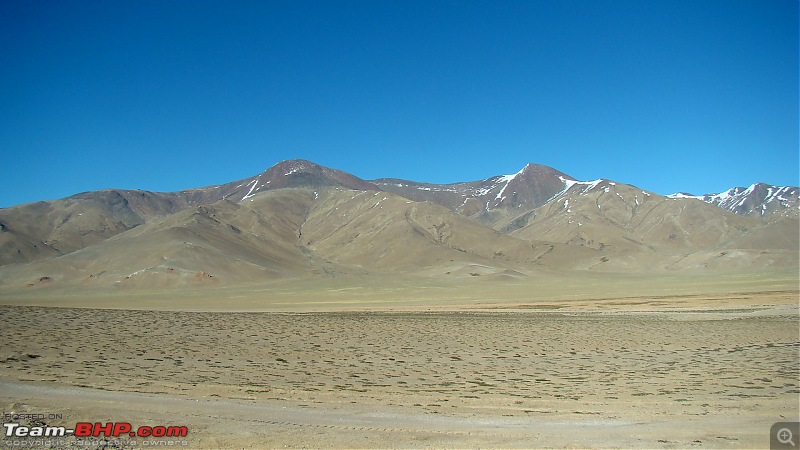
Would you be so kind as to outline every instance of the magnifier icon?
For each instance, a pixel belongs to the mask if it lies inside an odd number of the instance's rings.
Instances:
[[[795,444],[792,439],[793,439],[793,435],[791,431],[787,428],[781,428],[776,434],[778,441],[782,444],[790,444],[794,448]]]

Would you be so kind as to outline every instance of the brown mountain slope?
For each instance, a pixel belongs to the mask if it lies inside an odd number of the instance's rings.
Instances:
[[[0,286],[8,288],[47,289],[83,288],[110,289],[149,289],[195,286],[233,285],[287,278],[328,277],[369,274],[410,275],[457,277],[493,276],[520,277],[536,272],[541,268],[578,268],[597,263],[601,256],[597,250],[553,243],[530,242],[505,235],[436,204],[413,202],[390,193],[355,191],[338,188],[287,188],[260,193],[239,204],[225,200],[209,205],[194,207],[147,223],[99,243],[57,258],[0,268]]]
[[[0,265],[28,262],[59,255],[64,255],[97,243],[155,219],[199,205],[206,205],[225,199],[237,202],[250,199],[258,193],[276,189],[301,186],[318,188],[333,186],[365,190],[380,190],[376,186],[344,172],[328,168],[303,160],[291,160],[278,163],[260,174],[246,179],[219,185],[168,193],[115,189],[87,192],[56,201],[45,201],[0,209]]]
[[[185,210],[151,222],[70,254],[33,263],[9,265],[0,269],[0,282],[7,286],[26,284],[32,287],[81,285],[103,287],[174,287],[191,284],[241,283],[310,273],[310,263],[297,247],[298,230],[308,210],[309,193],[292,190],[283,190],[261,198],[250,207],[223,200],[216,203]]]
[[[302,230],[302,243],[317,254],[327,259],[346,265],[396,273],[463,275],[504,274],[518,276],[528,272],[544,254],[553,253],[552,259],[568,248],[540,243],[532,243],[507,236],[430,202],[413,202],[399,196],[384,192],[328,191],[316,202]],[[579,252],[571,259],[576,260],[597,256],[591,252]]]
[[[187,199],[189,204],[209,204],[224,199],[236,202],[240,202],[251,199],[257,194],[273,190],[288,188],[309,188],[318,190],[330,187],[337,187],[348,189],[370,191],[380,191],[379,187],[374,184],[342,171],[325,167],[303,159],[294,159],[279,162],[257,175],[244,179],[220,185],[215,185],[181,191],[176,193]]]
[[[763,221],[726,212],[699,200],[668,198],[633,187],[606,180],[599,180],[592,182],[572,182],[564,191],[542,207],[497,224],[498,229],[518,238],[547,240],[598,249],[604,253],[606,261],[595,268],[607,270],[641,270],[671,268],[698,268],[697,264],[689,266],[678,263],[694,253],[706,255],[704,261],[723,249],[740,248],[759,251],[738,252],[743,261],[757,262],[764,268],[770,265],[797,264],[797,239],[791,239],[792,230],[797,231],[797,222],[789,220],[773,226]],[[762,258],[761,250],[771,253],[774,258]],[[715,264],[716,268],[724,268],[725,264]]]
[[[549,167],[530,164],[517,173],[475,182],[438,185],[378,179],[374,183],[303,160],[280,162],[259,175],[237,182],[171,193],[112,190],[91,192],[52,202],[41,202],[0,210],[0,265],[19,265],[0,271],[0,283],[46,285],[59,282],[125,286],[159,284],[174,286],[213,278],[214,283],[241,283],[279,278],[372,273],[463,276],[497,274],[519,276],[543,269],[564,270],[646,271],[671,269],[796,267],[798,263],[798,223],[796,219],[766,220],[736,215],[696,199],[664,197],[607,180],[580,182]],[[45,258],[43,264],[22,264]],[[380,190],[398,191],[402,196]]]
[[[755,216],[769,219],[796,218],[800,215],[800,199],[800,189],[792,186],[776,186],[763,183],[755,183],[747,187],[735,187],[721,193],[698,196],[683,193],[673,194],[668,197],[677,198],[696,198],[740,215]]]
[[[800,221],[796,218],[787,218],[776,218],[766,223],[759,223],[754,227],[747,230],[741,235],[723,243],[722,248],[758,249],[771,250],[777,249],[784,250],[797,250],[800,246]]]
[[[510,175],[495,176],[484,180],[440,185],[387,178],[372,181],[382,189],[416,201],[429,201],[446,207],[451,210],[475,219],[484,224],[491,225],[504,218],[542,205],[563,189],[568,182],[575,180],[571,177],[548,166],[529,163],[518,172]]]
[[[37,202],[0,210],[0,265],[31,261],[53,256],[66,254],[96,243],[142,224],[152,218],[165,216],[187,207],[187,201],[178,194],[119,190],[106,190],[82,193],[61,200]]]

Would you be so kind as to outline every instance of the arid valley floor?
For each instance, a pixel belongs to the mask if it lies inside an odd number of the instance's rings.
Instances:
[[[552,280],[538,283],[467,280],[457,283],[421,286],[413,281],[342,286],[282,284],[233,292],[227,290],[106,297],[71,295],[49,298],[23,292],[1,298],[0,398],[4,413],[55,413],[64,416],[47,424],[71,426],[78,422],[128,422],[134,425],[187,425],[187,448],[364,447],[501,447],[518,448],[562,447],[768,448],[770,427],[774,422],[798,420],[800,331],[797,275],[785,274],[682,278]]]

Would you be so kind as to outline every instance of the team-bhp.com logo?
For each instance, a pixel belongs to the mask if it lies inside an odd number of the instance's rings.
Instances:
[[[135,428],[129,423],[125,422],[92,423],[86,422],[78,422],[73,430],[62,426],[23,426],[17,423],[4,423],[5,437],[60,437],[73,435],[77,437],[176,437],[186,437],[189,429],[185,426],[142,426]]]

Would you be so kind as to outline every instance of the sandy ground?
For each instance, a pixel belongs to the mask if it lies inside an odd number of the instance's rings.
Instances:
[[[407,304],[390,295],[392,308],[363,301],[359,309],[347,300],[348,289],[320,291],[319,300],[285,310],[241,294],[223,306],[231,311],[185,311],[203,308],[203,301],[188,299],[167,303],[173,310],[100,308],[97,298],[81,309],[31,305],[51,300],[1,299],[0,313],[0,402],[5,413],[61,414],[61,418],[44,420],[50,425],[73,425],[78,421],[129,422],[135,425],[187,425],[186,448],[381,447],[428,448],[533,448],[552,447],[769,448],[769,428],[774,422],[800,420],[800,325],[795,281],[765,283],[760,291],[751,283],[690,289],[676,293],[621,296],[614,287],[593,299],[576,291],[558,298],[505,295],[495,287],[473,286],[470,294],[440,286],[441,302],[423,302],[430,290],[407,288]],[[141,437],[116,441],[119,447],[144,447]],[[366,299],[371,291],[351,290],[349,298]],[[495,300],[486,300],[485,292],[495,292]],[[504,287],[519,294],[523,287]]]

